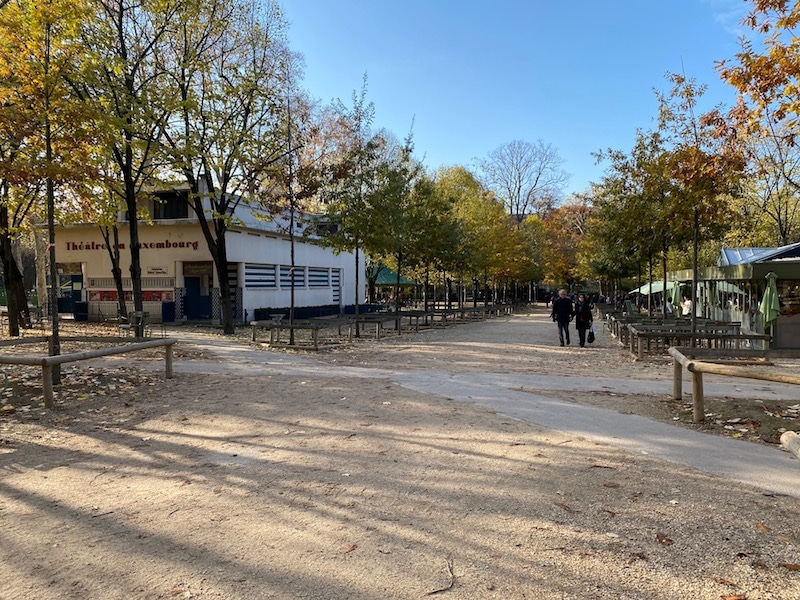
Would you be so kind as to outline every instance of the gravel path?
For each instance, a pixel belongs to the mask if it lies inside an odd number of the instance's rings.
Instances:
[[[668,361],[634,363],[604,334],[592,348],[558,348],[543,310],[529,314],[333,348],[314,355],[267,351],[238,343],[178,329],[189,356],[176,362],[176,379],[162,381],[163,360],[150,357],[125,361],[97,361],[90,372],[113,377],[108,388],[59,405],[53,414],[33,409],[0,419],[0,599],[83,599],[87,598],[356,599],[447,597],[462,599],[779,599],[800,598],[800,500],[793,494],[800,480],[797,462],[775,448],[703,434],[646,418],[672,371]],[[706,385],[744,400],[781,397],[791,391],[770,386],[733,385],[711,377]],[[584,391],[610,384],[607,406]],[[710,456],[735,467],[716,475],[708,472]],[[745,478],[742,474],[755,457],[764,462]]]

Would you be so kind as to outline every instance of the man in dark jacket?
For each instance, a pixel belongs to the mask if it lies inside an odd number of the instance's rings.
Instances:
[[[569,326],[574,314],[573,305],[571,299],[567,297],[567,293],[565,289],[561,289],[552,304],[551,319],[558,324],[559,337],[561,346],[570,344],[569,330]]]

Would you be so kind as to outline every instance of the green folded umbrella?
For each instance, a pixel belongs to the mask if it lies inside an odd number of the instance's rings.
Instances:
[[[670,293],[671,294],[672,302],[674,306],[679,306],[682,300],[681,295],[681,283],[678,281],[676,281],[671,284],[672,289]]]
[[[759,308],[759,312],[763,314],[763,319],[764,331],[766,332],[772,324],[776,321],[780,311],[780,307],[776,283],[776,276],[772,271],[765,276],[768,281],[766,289]]]

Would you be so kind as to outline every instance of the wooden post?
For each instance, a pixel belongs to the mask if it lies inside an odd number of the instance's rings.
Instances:
[[[45,408],[50,409],[54,408],[53,374],[53,366],[48,364],[42,364],[43,378],[43,388]]]
[[[165,363],[165,377],[169,379],[173,377],[173,344],[166,344]]]
[[[682,400],[682,371],[683,367],[679,360],[674,359],[673,366],[673,399],[678,401]]]
[[[704,409],[703,386],[703,377],[702,372],[693,371],[692,376],[693,413],[693,423],[702,423],[704,420]]]

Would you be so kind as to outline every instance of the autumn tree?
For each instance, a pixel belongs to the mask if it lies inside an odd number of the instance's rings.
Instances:
[[[740,137],[731,124],[731,114],[723,114],[719,107],[697,117],[696,112],[698,101],[706,89],[682,75],[673,74],[669,78],[673,86],[669,94],[659,94],[659,128],[668,146],[668,158],[665,167],[676,197],[684,210],[677,213],[671,226],[677,230],[691,230],[693,239],[693,280],[691,288],[692,303],[696,306],[696,281],[701,237],[719,237],[732,218],[730,196],[736,194],[746,165],[746,157]],[[696,328],[696,313],[692,314],[692,329]]]
[[[769,233],[769,239],[765,241],[756,237],[750,245],[786,245],[800,240],[800,190],[797,185],[800,181],[800,148],[794,146],[791,134],[783,134],[776,136],[770,134],[766,136],[751,136],[749,140],[750,154],[750,172],[742,187],[741,212],[743,219],[743,233]]]
[[[391,258],[399,275],[407,264],[420,238],[420,224],[425,217],[426,209],[433,193],[433,184],[425,175],[423,167],[413,156],[413,142],[410,134],[402,144],[389,148],[378,163],[374,172],[375,178],[374,186],[365,197],[365,216],[370,225],[363,233],[363,247],[374,258]],[[399,292],[395,297],[397,311],[400,307]]]
[[[564,162],[555,147],[538,139],[535,143],[520,140],[516,140],[500,146],[491,151],[485,159],[479,161],[481,179],[486,187],[494,191],[498,198],[502,199],[509,214],[521,216],[533,213],[544,217],[558,202],[563,188],[569,177],[561,168]]]
[[[462,216],[466,223],[467,235],[474,239],[478,247],[473,258],[475,273],[483,282],[485,303],[489,303],[491,286],[495,288],[504,280],[508,280],[516,272],[511,263],[524,247],[519,241],[519,228],[516,220],[507,213],[503,203],[490,193],[467,203],[467,214]]]
[[[800,21],[800,9],[797,4],[781,0],[747,0],[752,8],[743,23],[751,29],[753,39],[742,38],[740,52],[731,60],[727,59],[717,62],[717,68],[722,78],[739,92],[739,103],[732,115],[732,120],[743,132],[770,140],[773,162],[780,167],[784,164],[784,155],[786,151],[792,152],[797,145],[797,127],[800,117],[798,105],[798,84],[800,69],[800,40],[794,31]],[[800,184],[798,171],[791,169],[785,175],[788,181],[796,187]],[[794,160],[789,160],[788,165],[794,165]]]
[[[48,233],[50,294],[48,302],[52,318],[52,339],[50,353],[60,354],[57,302],[58,277],[56,265],[55,231],[57,192],[65,192],[69,183],[91,175],[99,114],[77,97],[68,81],[86,74],[88,52],[80,37],[94,19],[88,3],[77,0],[49,0],[43,3],[17,0],[7,4],[0,13],[0,52],[4,55],[0,72],[0,101],[3,138],[0,142],[6,159],[0,179],[5,180],[5,193],[10,185],[16,186],[16,198],[23,199],[14,211],[16,216],[9,219],[9,212],[3,216],[3,236],[14,235],[14,221],[18,219],[20,205],[30,207],[30,192],[43,189]],[[27,306],[21,279],[15,267],[3,257],[7,268],[5,274],[11,281],[16,325],[20,314],[27,319]],[[7,192],[2,199],[7,202],[11,197]],[[3,241],[4,252],[10,248]],[[54,379],[58,382],[58,373],[54,371]]]
[[[481,234],[482,230],[492,226],[492,220],[484,211],[485,190],[472,172],[461,166],[441,168],[434,176],[436,203],[427,215],[427,222],[433,225],[434,232],[424,234],[426,254],[424,273],[427,287],[429,270],[433,269],[445,275],[449,272],[456,274],[463,286],[467,277],[473,285],[473,300],[477,302],[477,283],[482,279],[489,263],[490,252]],[[501,209],[501,219],[505,215]]]
[[[20,321],[25,321],[27,312],[27,301],[22,283],[22,274],[13,252],[13,244],[23,225],[25,215],[38,195],[36,186],[25,185],[26,175],[30,159],[30,137],[35,135],[37,118],[34,109],[24,94],[18,94],[25,84],[22,80],[24,71],[20,71],[19,58],[18,50],[20,43],[17,32],[25,30],[23,24],[25,16],[23,8],[16,3],[0,13],[0,125],[0,261],[7,300],[10,336],[19,336]]]
[[[650,284],[654,279],[654,262],[660,257],[662,281],[666,281],[668,251],[675,245],[685,243],[691,239],[690,230],[680,228],[684,211],[682,195],[676,193],[667,168],[671,156],[662,132],[638,130],[633,148],[628,153],[610,150],[596,155],[609,163],[605,176],[595,190],[593,199],[598,218],[593,221],[592,245],[583,244],[581,253],[596,251],[601,260],[594,263],[602,266],[604,260],[613,257],[620,265],[635,264],[637,275],[645,267]]]
[[[353,252],[356,266],[354,315],[359,315],[361,292],[359,277],[360,254],[364,249],[364,241],[373,226],[374,213],[368,211],[367,199],[378,185],[377,172],[387,144],[388,134],[382,131],[376,132],[372,130],[375,114],[375,105],[367,100],[367,80],[365,75],[360,91],[352,93],[352,106],[347,106],[340,100],[335,102],[333,108],[334,119],[332,123],[340,133],[339,156],[329,165],[329,174],[322,188],[323,203],[326,209],[324,243],[340,251]]]
[[[169,117],[178,101],[177,89],[168,78],[158,58],[165,50],[164,45],[168,34],[173,31],[180,10],[189,0],[143,0],[134,4],[120,0],[96,0],[98,22],[84,32],[84,44],[96,54],[92,76],[71,79],[74,90],[104,112],[106,124],[103,130],[103,154],[111,159],[119,176],[120,189],[114,191],[121,199],[126,212],[129,235],[130,271],[134,311],[142,311],[143,304],[139,232],[140,200],[156,183],[161,157],[160,150]]]
[[[105,244],[105,251],[111,265],[111,275],[117,295],[117,316],[127,317],[128,313],[121,261],[122,255],[120,233],[119,211],[124,204],[120,193],[123,188],[118,176],[114,162],[104,157],[98,168],[98,175],[96,179],[80,182],[76,186],[76,200],[71,206],[71,214],[67,214],[66,222],[73,221],[96,224]]]
[[[256,192],[261,191],[269,169],[288,155],[286,101],[292,61],[285,39],[285,24],[276,3],[270,2],[256,4],[243,0],[214,0],[208,3],[188,2],[180,6],[173,19],[173,25],[164,35],[163,51],[157,54],[157,71],[163,73],[168,86],[177,90],[178,100],[169,114],[163,137],[167,160],[163,172],[187,182],[190,192],[190,203],[198,220],[215,266],[220,292],[223,332],[230,334],[234,332],[232,291],[229,284],[226,233],[240,205],[253,205]]]
[[[542,256],[545,278],[550,284],[559,286],[564,285],[571,286],[577,279],[577,256],[579,240],[574,231],[569,228],[569,216],[559,208],[554,210],[543,221],[546,232],[546,241]]]

